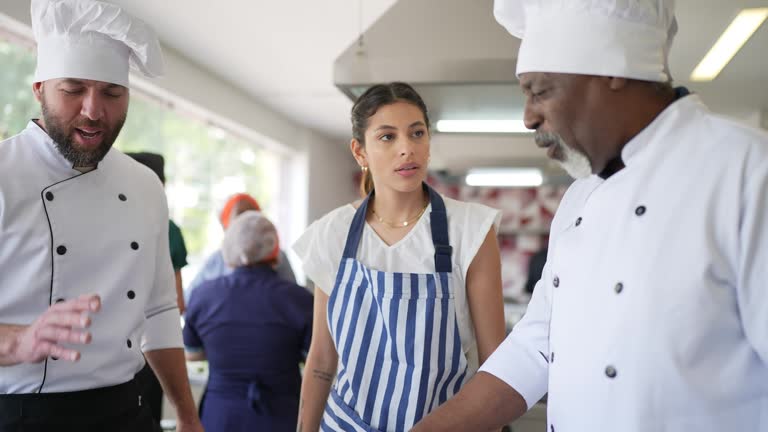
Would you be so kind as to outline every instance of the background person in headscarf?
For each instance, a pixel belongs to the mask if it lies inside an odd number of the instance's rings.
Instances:
[[[217,250],[208,257],[200,270],[184,291],[185,300],[188,302],[192,292],[201,284],[208,280],[214,279],[232,272],[232,270],[224,261],[221,250]],[[261,211],[260,207],[257,201],[250,195],[243,193],[239,193],[230,197],[225,204],[219,216],[219,219],[223,229],[226,231],[232,220],[245,211],[252,210]],[[276,271],[280,277],[287,281],[295,283],[296,281],[295,276],[288,260],[283,251],[280,250],[277,258]]]
[[[672,0],[496,0],[494,13],[501,24],[522,40],[516,69],[526,98],[525,125],[537,131],[536,142],[578,179],[565,194],[552,224],[547,261],[524,318],[480,370],[479,374],[455,397],[413,430],[455,431],[488,430],[521,415],[548,391],[547,419],[549,431],[768,431],[768,216],[768,134],[711,113],[697,96],[671,87],[666,58],[677,27]]]
[[[243,213],[233,220],[225,234],[222,249],[223,260],[234,271],[230,274],[204,282],[191,295],[183,335],[189,361],[208,359],[210,375],[200,410],[203,425],[208,432],[269,431],[294,431],[299,407],[300,382],[299,363],[304,360],[310,343],[313,306],[312,296],[303,288],[280,277],[274,269],[279,249],[278,235],[273,224],[259,212],[250,210]]]
[[[162,73],[162,57],[159,43],[151,29],[112,4],[89,0],[31,1],[32,28],[38,44],[37,65],[32,90],[42,109],[42,119],[33,119],[21,133],[0,144],[0,312],[0,432],[68,430],[151,431],[159,429],[142,398],[135,374],[150,362],[178,414],[178,431],[201,431],[190,389],[185,365],[167,234],[168,212],[164,191],[156,176],[112,146],[125,121],[129,103],[129,66],[151,77]]]

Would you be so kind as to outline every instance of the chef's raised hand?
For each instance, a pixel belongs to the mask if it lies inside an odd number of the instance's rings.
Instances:
[[[80,352],[70,348],[66,348],[61,344],[87,344],[91,342],[91,334],[86,330],[91,324],[90,314],[99,311],[101,305],[101,301],[98,295],[90,294],[55,304],[51,306],[29,326],[9,325],[0,325],[0,365],[5,366],[22,363],[38,363],[50,356],[64,360],[77,361],[80,357]]]

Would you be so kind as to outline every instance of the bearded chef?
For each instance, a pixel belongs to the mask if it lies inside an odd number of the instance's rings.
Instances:
[[[510,33],[522,39],[517,62],[517,75],[526,98],[525,124],[536,131],[536,142],[577,178],[564,197],[552,224],[547,262],[524,318],[463,390],[414,429],[420,431],[481,431],[497,427],[521,415],[548,391],[547,431],[625,431],[768,431],[768,143],[767,134],[711,113],[698,96],[671,86],[666,58],[677,27],[671,0],[495,0],[495,17]]]
[[[0,144],[0,320],[0,431],[77,430],[151,431],[156,429],[134,377],[145,365],[145,357],[156,372],[178,414],[178,431],[201,431],[186,373],[167,232],[168,211],[161,183],[151,171],[111,147],[125,120],[129,102],[129,67],[133,67],[149,77],[162,73],[162,59],[159,44],[151,29],[116,6],[92,0],[33,0],[31,4],[33,30],[38,43],[37,67],[32,89],[42,108],[42,118],[31,120],[23,131]]]

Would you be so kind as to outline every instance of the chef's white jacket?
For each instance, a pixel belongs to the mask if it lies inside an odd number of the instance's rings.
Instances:
[[[768,431],[768,135],[711,114],[696,95],[677,100],[625,146],[620,156],[627,167],[604,180],[596,175],[574,183],[564,197],[552,225],[547,263],[524,318],[481,369],[505,381],[522,395],[530,407],[548,391],[548,432]]]
[[[81,175],[58,151],[49,136],[33,121],[20,134],[0,143],[0,323],[29,325],[53,303],[93,292],[101,296],[103,309],[92,316],[92,344],[75,346],[82,352],[80,362],[73,362],[51,358],[39,364],[26,364],[0,368],[0,393],[65,392],[108,386],[129,381],[145,364],[142,351],[182,346],[174,278],[168,247],[168,210],[161,183],[155,173],[113,148],[93,171]]]

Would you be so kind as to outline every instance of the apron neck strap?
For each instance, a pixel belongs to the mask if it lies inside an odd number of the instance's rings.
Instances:
[[[350,226],[346,242],[342,259],[351,258],[356,258],[358,246],[360,242],[362,234],[366,221],[367,210],[370,200],[373,195],[373,191],[366,197],[356,211],[354,217]]]
[[[436,273],[442,273],[451,272],[452,266],[452,248],[449,241],[448,229],[447,214],[444,202],[441,196],[424,182],[422,187],[428,192],[432,210],[430,214],[431,230],[432,239],[435,249],[434,259]],[[374,191],[372,191],[363,201],[356,211],[349,230],[342,259],[351,258],[356,258],[358,248],[366,221],[367,208]]]
[[[431,230],[432,238],[435,249],[434,262],[435,260],[435,268],[437,273],[450,273],[452,269],[452,247],[449,240],[447,214],[444,202],[440,195],[424,182],[425,189],[429,192],[432,209],[430,214]]]

